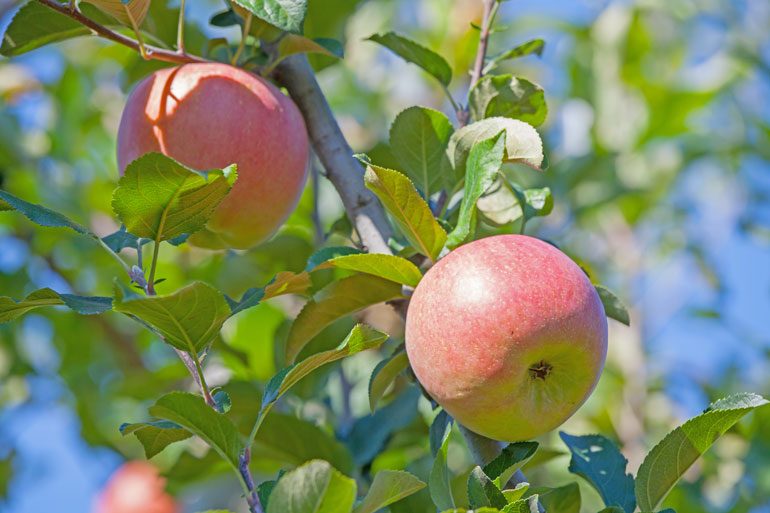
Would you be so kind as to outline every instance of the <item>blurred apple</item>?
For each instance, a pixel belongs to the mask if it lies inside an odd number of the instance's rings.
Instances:
[[[110,478],[101,492],[96,505],[95,513],[179,513],[181,510],[174,498],[165,491],[165,479],[160,476],[156,468],[147,462],[139,461],[131,461],[122,465]]]

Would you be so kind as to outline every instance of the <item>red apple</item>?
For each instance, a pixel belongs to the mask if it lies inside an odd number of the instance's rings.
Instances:
[[[219,206],[210,220],[206,229],[193,235],[190,240],[195,244],[207,247],[249,248],[267,239],[280,227],[296,206],[306,180],[308,161],[308,140],[303,119],[295,104],[270,83],[247,71],[220,63],[195,63],[157,71],[138,84],[129,97],[122,116],[118,133],[118,164],[122,173],[130,162],[148,152],[161,152],[196,170],[220,168],[234,163],[238,165],[238,179],[230,193]]]
[[[112,475],[99,496],[94,513],[179,513],[180,509],[173,497],[164,491],[165,481],[158,473],[157,469],[149,463],[140,461],[131,461],[124,464]]]
[[[503,235],[483,239],[461,246],[436,263],[418,285],[411,299],[406,321],[406,350],[415,375],[428,393],[456,420],[474,432],[496,440],[509,441],[527,440],[558,427],[577,410],[595,388],[604,364],[607,347],[607,322],[600,298],[584,272],[569,258],[553,246],[534,238],[520,235]]]

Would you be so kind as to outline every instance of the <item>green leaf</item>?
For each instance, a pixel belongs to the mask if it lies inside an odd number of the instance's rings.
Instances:
[[[441,446],[447,435],[447,429],[451,429],[453,421],[452,417],[442,408],[433,420],[429,429],[429,443],[432,456],[435,458],[441,448]]]
[[[428,485],[431,497],[434,503],[440,511],[455,508],[455,503],[452,491],[452,477],[447,464],[447,456],[452,430],[445,430],[445,434],[439,450],[435,457],[429,477]]]
[[[233,0],[239,5],[243,7],[260,19],[284,31],[299,34],[303,33],[303,27],[304,21],[307,11],[307,0]]]
[[[514,489],[506,489],[502,491],[503,494],[508,502],[512,503],[523,498],[526,493],[529,489],[530,485],[526,482],[521,482],[516,485]]]
[[[137,236],[159,241],[172,239],[184,234],[190,234],[204,228],[209,218],[230,190],[236,178],[236,166],[232,165],[221,170],[217,169],[205,172],[195,171],[160,153],[148,153],[135,160],[128,165],[113,194],[112,204],[113,210],[129,232]]]
[[[307,302],[294,321],[289,332],[286,344],[286,354],[288,362],[293,362],[308,342],[316,335],[335,320],[372,305],[402,297],[402,288],[400,284],[371,275],[359,274],[336,281],[325,287],[312,299]]]
[[[356,248],[347,246],[332,246],[328,247],[322,248],[313,253],[308,259],[305,271],[308,272],[315,270],[320,265],[328,261],[341,256],[354,255],[363,253],[362,251]]]
[[[295,467],[313,459],[322,459],[329,462],[343,473],[353,473],[355,469],[352,456],[347,446],[338,440],[333,434],[309,421],[290,415],[273,412],[266,416],[260,426],[252,447],[252,461],[270,461],[286,467]]]
[[[6,30],[0,48],[0,54],[7,57],[19,55],[46,45],[75,37],[93,34],[91,30],[82,24],[35,1],[30,1],[21,7],[14,16]],[[103,25],[114,25],[115,21],[89,5],[80,5],[81,11],[91,19]]]
[[[572,436],[560,431],[559,435],[570,450],[572,455],[569,467],[569,471],[582,477],[597,490],[606,506],[619,506],[627,513],[633,513],[636,506],[636,500],[634,494],[634,477],[626,472],[627,461],[612,441],[605,437],[600,435]]]
[[[142,246],[152,241],[149,239],[142,239],[126,231],[125,226],[121,225],[119,230],[102,238],[102,241],[114,252],[118,252],[125,248],[129,248],[136,249],[141,239]]]
[[[545,43],[543,39],[533,39],[504,52],[491,57],[488,63],[484,69],[485,74],[498,66],[501,62],[526,56],[531,54],[535,54],[541,56],[544,49]]]
[[[392,32],[382,34],[374,34],[367,39],[377,43],[387,48],[397,55],[408,62],[415,64],[437,79],[446,88],[451,81],[452,76],[452,72],[451,68],[445,59],[440,55],[409,39]]]
[[[500,513],[500,511],[496,508],[483,507],[478,509],[472,510],[468,510],[461,508],[454,508],[442,511],[441,513]]]
[[[371,411],[374,412],[380,399],[382,398],[389,385],[395,380],[395,378],[409,366],[409,362],[406,352],[401,348],[392,355],[379,363],[372,372],[369,383],[369,403]]]
[[[204,282],[195,282],[169,295],[145,297],[134,294],[130,289],[125,289],[116,281],[114,307],[115,311],[136,317],[153,327],[163,337],[164,341],[176,348],[194,354],[203,349],[219,332],[224,322],[232,313],[223,295],[217,290]]]
[[[471,472],[469,476],[467,485],[469,502],[472,508],[476,508],[488,506],[490,507],[503,508],[507,505],[507,501],[501,491],[489,476],[487,476],[480,466],[476,466]]]
[[[689,467],[722,435],[748,413],[761,406],[767,405],[768,401],[759,395],[748,393],[742,393],[730,396],[715,402],[702,414],[689,420],[669,433],[664,439],[648,453],[638,471],[636,486],[636,496],[641,510],[654,511]]]
[[[339,473],[327,462],[319,460],[314,460],[284,475],[278,482],[271,494],[266,513],[350,513],[356,494],[356,484],[354,480]]]
[[[64,215],[42,206],[25,201],[3,190],[0,190],[0,200],[2,200],[14,210],[19,212],[36,224],[46,227],[58,227],[69,228],[78,233],[95,237],[86,227],[72,221]]]
[[[375,276],[415,288],[422,278],[422,274],[417,266],[405,258],[393,255],[365,253],[337,256],[316,267],[318,269],[335,268],[354,271]]]
[[[483,467],[484,473],[494,480],[496,485],[500,487],[504,486],[512,475],[525,464],[528,459],[537,451],[539,444],[535,442],[528,441],[511,443],[505,447],[497,457]]]
[[[538,495],[534,495],[525,499],[521,499],[509,504],[502,509],[500,513],[539,513],[538,500]],[[558,511],[557,509],[552,511]]]
[[[117,20],[122,24],[129,27],[133,27],[133,23],[140,27],[146,16],[150,5],[150,0],[121,0],[117,2],[114,0],[83,0],[94,5]]]
[[[391,149],[403,167],[405,173],[422,193],[427,199],[434,193],[442,189],[450,189],[455,186],[446,149],[454,129],[446,115],[439,111],[424,107],[415,106],[407,109],[398,114],[390,129],[390,143]]]
[[[229,419],[208,406],[200,396],[181,392],[171,392],[158,399],[154,405],[149,408],[149,413],[155,417],[173,422],[181,426],[201,438],[237,471],[239,464],[239,458],[243,448],[243,443],[236,427]]]
[[[220,389],[216,389],[211,391],[214,402],[214,406],[218,412],[223,414],[228,412],[232,407],[232,401],[230,395],[224,390]]]
[[[397,171],[369,164],[365,176],[366,186],[376,194],[385,207],[393,217],[400,230],[411,244],[420,252],[435,262],[444,245],[447,237],[446,233],[436,220],[426,202],[422,199],[409,178]]]
[[[542,140],[534,127],[522,121],[499,117],[492,117],[470,124],[456,131],[451,137],[447,152],[453,164],[457,179],[462,180],[466,173],[466,162],[472,147],[479,141],[490,138],[505,130],[506,134],[505,143],[505,161],[523,163],[539,170],[544,158]]]
[[[265,288],[248,288],[243,294],[240,300],[236,301],[226,295],[225,298],[230,308],[232,315],[234,315],[242,311],[258,305],[265,298]]]
[[[163,451],[169,445],[176,442],[184,440],[192,436],[192,433],[173,422],[164,420],[140,423],[126,424],[121,425],[120,430],[121,434],[125,436],[132,434],[137,438],[144,448],[146,457],[151,458]]]
[[[293,54],[304,53],[317,53],[331,57],[343,59],[344,48],[338,40],[322,38],[312,39],[296,34],[287,34],[279,40],[278,52],[281,59]]]
[[[265,481],[261,483],[257,486],[257,493],[261,504],[263,509],[267,509],[269,503],[269,499],[275,487],[280,479],[285,472],[282,469],[279,473],[279,477],[275,480]]]
[[[457,223],[453,231],[448,235],[446,243],[448,248],[453,249],[467,241],[475,232],[477,219],[476,210],[476,203],[483,193],[490,187],[500,170],[505,149],[505,131],[499,133],[494,137],[480,141],[471,148],[467,163],[467,170],[465,180],[465,188],[461,204]]]
[[[546,511],[552,511],[562,513],[580,513],[581,503],[581,498],[580,489],[578,483],[574,482],[563,486],[555,488],[543,487],[537,487],[529,488],[526,496],[537,495],[539,501]]]
[[[523,223],[534,217],[549,215],[553,208],[553,198],[549,188],[523,189],[518,185],[508,181],[506,177],[501,175],[477,202],[477,208],[482,214],[485,220],[494,225],[502,226],[524,217]]]
[[[355,354],[359,352],[377,347],[387,340],[387,334],[378,331],[364,324],[357,324],[340,344],[334,349],[314,354],[295,364],[279,371],[266,385],[262,401],[260,416],[264,416],[274,402],[294,385],[313,371],[322,366]]]
[[[94,297],[78,296],[70,294],[60,294],[49,288],[43,288],[32,292],[22,300],[16,301],[10,297],[0,296],[0,323],[10,322],[34,309],[46,306],[57,306],[64,305],[76,312],[85,315],[99,314],[112,309],[112,299],[108,297]]]
[[[383,448],[393,434],[409,425],[417,415],[417,406],[421,393],[417,387],[409,387],[391,402],[377,410],[374,414],[357,419],[352,428],[347,443],[351,450],[356,464],[362,466],[369,464]]]
[[[310,288],[312,284],[309,274],[305,272],[295,273],[285,271],[279,273],[273,278],[269,284],[264,287],[264,297],[261,299],[265,300],[282,295],[291,294],[306,294]]]
[[[600,298],[604,308],[606,316],[630,327],[630,316],[626,306],[623,303],[615,294],[605,287],[601,285],[595,285],[595,288]]]
[[[424,488],[426,484],[412,474],[403,471],[383,470],[376,474],[367,494],[362,501],[353,511],[353,513],[373,513]]]
[[[545,120],[548,112],[543,89],[538,85],[527,80],[509,75],[486,75],[478,82],[470,92],[469,101],[469,108],[472,120],[477,121],[492,117],[501,117],[518,119],[536,127],[542,124]]]

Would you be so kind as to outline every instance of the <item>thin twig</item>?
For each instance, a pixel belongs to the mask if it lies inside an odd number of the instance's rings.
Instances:
[[[141,47],[139,42],[133,39],[113,31],[89,18],[77,10],[71,11],[67,4],[62,4],[54,0],[36,0],[40,3],[59,13],[75,20],[89,28],[97,35],[130,48],[141,53]],[[143,45],[146,53],[147,58],[166,62],[177,63],[210,62],[201,57],[185,53],[179,53],[154,46],[148,45]]]
[[[500,4],[500,0],[483,0],[483,6],[482,23],[481,28],[479,42],[473,68],[471,72],[471,78],[468,90],[468,98],[473,89],[482,77],[488,46],[490,32]],[[467,125],[470,119],[470,115],[468,102],[466,100],[466,106],[456,111],[458,122],[461,127]]]
[[[472,70],[469,91],[475,86],[482,77],[484,64],[486,56],[491,28],[493,20],[499,7],[499,0],[483,0],[483,13],[482,22],[478,47],[473,69]]]

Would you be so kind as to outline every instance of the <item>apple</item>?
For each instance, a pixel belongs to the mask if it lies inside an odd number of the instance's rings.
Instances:
[[[179,513],[181,509],[172,496],[165,492],[165,480],[159,476],[157,469],[149,463],[141,461],[130,461],[123,464],[111,477],[100,494],[96,504],[95,513]]]
[[[481,239],[459,247],[440,260],[426,273],[411,297],[406,320],[406,350],[414,374],[430,396],[461,424],[478,434],[501,441],[521,441],[530,439],[558,427],[576,411],[594,389],[603,368],[607,349],[607,322],[600,298],[584,272],[570,258],[553,246],[538,239],[521,235],[502,235]]]
[[[215,248],[249,248],[269,238],[285,221],[297,204],[307,177],[309,146],[304,120],[296,105],[269,82],[242,69],[219,63],[194,63],[156,71],[138,84],[129,96],[119,125],[117,145],[117,157],[121,175],[129,163],[148,152],[160,152],[196,170],[218,169],[234,163],[238,165],[238,178],[232,190],[215,211],[206,228],[191,237],[190,242],[200,246]]]

